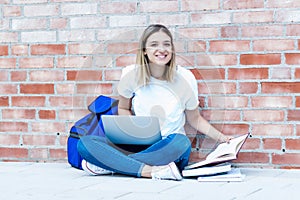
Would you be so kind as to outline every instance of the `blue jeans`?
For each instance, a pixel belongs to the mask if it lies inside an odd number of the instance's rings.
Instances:
[[[79,154],[87,161],[99,167],[119,173],[132,176],[140,177],[142,169],[146,165],[155,166],[166,165],[171,162],[175,162],[181,172],[188,163],[191,150],[191,144],[187,136],[180,134],[172,134],[152,145],[141,151],[137,152],[125,152],[121,149],[114,145],[108,142],[105,137],[97,136],[83,136],[79,141],[77,147]]]

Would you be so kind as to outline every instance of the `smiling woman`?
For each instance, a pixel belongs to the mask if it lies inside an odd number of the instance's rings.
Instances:
[[[136,64],[128,66],[123,69],[121,78],[118,87],[119,96],[118,115],[154,116],[158,118],[161,130],[162,139],[155,143],[144,148],[144,150],[136,152],[125,152],[113,145],[109,143],[105,137],[83,136],[78,143],[78,151],[84,159],[82,166],[84,170],[90,174],[102,174],[103,169],[123,174],[139,177],[145,177],[159,179],[182,180],[181,172],[188,163],[191,150],[191,144],[185,132],[184,126],[187,120],[192,127],[220,142],[230,141],[230,137],[225,136],[208,123],[200,114],[198,110],[198,92],[196,79],[190,71],[180,66],[176,65],[175,58],[175,50],[171,33],[164,25],[154,24],[146,28],[140,40]]]

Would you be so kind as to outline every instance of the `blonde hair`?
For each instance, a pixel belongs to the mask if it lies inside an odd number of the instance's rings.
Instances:
[[[161,31],[168,35],[170,37],[171,41],[172,51],[172,55],[171,59],[167,65],[168,66],[163,76],[163,78],[170,82],[173,80],[176,66],[175,57],[175,49],[172,35],[168,28],[162,25],[158,24],[155,24],[148,26],[144,31],[140,39],[139,44],[139,48],[137,53],[136,62],[137,65],[139,70],[138,71],[138,84],[145,85],[149,83],[151,75],[149,67],[149,62],[148,57],[145,53],[146,49],[146,43],[148,38],[153,34],[157,32]]]

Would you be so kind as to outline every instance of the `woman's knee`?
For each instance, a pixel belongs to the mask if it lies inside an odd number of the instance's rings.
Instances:
[[[178,144],[178,146],[186,151],[190,150],[191,148],[191,143],[189,139],[186,135],[180,134],[171,134],[170,136],[174,142]]]

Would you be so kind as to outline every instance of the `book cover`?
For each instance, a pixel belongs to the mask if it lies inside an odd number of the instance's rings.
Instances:
[[[228,172],[225,173],[214,175],[200,176],[196,179],[200,182],[240,182],[244,180],[246,175],[242,174],[239,168],[233,168]]]
[[[202,167],[191,169],[186,169],[182,171],[183,178],[184,177],[190,177],[208,175],[216,174],[221,173],[227,172],[231,170],[231,164],[227,163],[223,163],[223,164],[212,166],[206,167]]]

